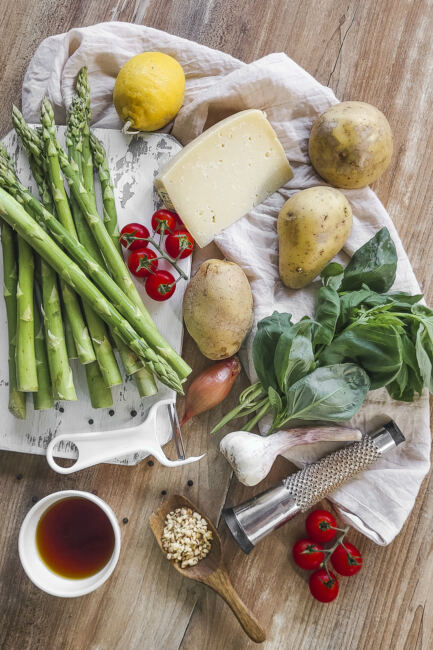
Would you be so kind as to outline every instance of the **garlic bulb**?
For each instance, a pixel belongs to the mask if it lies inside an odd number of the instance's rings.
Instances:
[[[257,484],[267,476],[277,456],[282,454],[294,446],[325,441],[356,441],[361,439],[362,435],[359,430],[341,427],[325,427],[310,428],[304,427],[279,432],[266,437],[244,431],[236,431],[228,434],[220,441],[220,450],[232,467],[239,481],[247,486],[253,486]]]

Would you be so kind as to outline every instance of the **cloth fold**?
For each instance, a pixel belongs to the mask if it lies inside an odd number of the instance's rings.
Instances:
[[[152,28],[125,23],[113,22],[72,30],[67,33],[50,37],[41,43],[29,65],[23,85],[23,113],[27,120],[38,123],[40,102],[47,94],[55,106],[56,118],[59,123],[65,122],[65,109],[71,101],[75,77],[82,66],[86,65],[89,73],[94,126],[113,129],[122,126],[112,104],[112,91],[118,70],[129,58],[142,51],[159,50],[174,56],[184,68],[186,76],[186,93],[184,105],[172,125],[172,133],[184,146],[209,126],[235,112],[249,108],[264,109],[276,132],[294,169],[294,177],[288,184],[218,236],[216,242],[226,257],[242,266],[250,281],[254,297],[255,324],[242,352],[243,363],[251,380],[256,379],[251,354],[251,345],[257,322],[275,310],[291,312],[294,321],[313,312],[317,282],[299,291],[287,290],[279,280],[276,223],[279,208],[295,192],[324,182],[313,171],[308,156],[308,138],[314,119],[328,107],[338,101],[332,91],[319,83],[285,54],[271,54],[248,65],[226,54]],[[379,544],[388,544],[401,529],[413,506],[422,481],[429,469],[430,445],[429,404],[427,391],[413,404],[392,401],[384,388],[370,393],[362,409],[351,422],[365,432],[372,432],[388,419],[394,419],[407,437],[404,444],[334,493],[332,499],[343,520]],[[343,191],[353,207],[354,223],[350,237],[337,259],[343,263],[381,227],[387,226],[395,243],[398,255],[398,269],[394,289],[418,293],[419,287],[392,220],[371,189]],[[332,449],[332,445],[324,444],[293,449],[287,457],[299,466],[317,458]]]

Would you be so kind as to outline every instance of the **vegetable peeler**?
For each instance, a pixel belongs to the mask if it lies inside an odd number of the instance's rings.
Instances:
[[[120,457],[139,452],[145,452],[151,455],[163,465],[169,467],[176,467],[195,462],[203,458],[205,454],[197,457],[185,458],[185,453],[181,431],[173,399],[166,399],[158,402],[152,406],[146,420],[137,426],[104,432],[63,433],[53,438],[46,449],[47,462],[54,471],[63,474],[68,474]],[[167,458],[163,451],[156,432],[158,408],[165,406],[168,410],[169,417],[178,457],[178,460],[173,461]],[[75,463],[69,467],[61,467],[54,458],[54,449],[61,442],[69,442],[75,445],[78,451],[78,457]]]

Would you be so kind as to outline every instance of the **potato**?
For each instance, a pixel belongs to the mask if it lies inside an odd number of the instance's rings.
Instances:
[[[309,142],[309,154],[312,165],[321,177],[334,186],[344,188],[362,188],[376,181],[389,165],[393,149],[393,138],[390,126],[384,114],[375,107],[366,103],[354,101],[340,103],[327,109],[313,124]]]
[[[350,204],[343,193],[336,189],[324,186],[317,186],[295,193],[283,206],[278,217],[279,261],[279,272],[284,285],[294,289],[304,287],[316,277],[343,246],[349,235],[352,225],[352,212]]]
[[[195,341],[203,355],[210,359],[217,360],[230,357],[238,351],[245,337],[251,328],[253,319],[253,300],[250,286],[247,277],[241,268],[233,263],[216,259],[211,259],[204,262],[190,281],[185,292],[183,303],[183,314],[186,327],[189,333]]]

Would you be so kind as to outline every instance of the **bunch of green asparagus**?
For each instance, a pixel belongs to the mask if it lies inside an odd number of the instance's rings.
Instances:
[[[31,170],[38,188],[39,199],[20,183],[10,156],[0,142],[0,210],[4,276],[4,297],[7,311],[9,344],[9,409],[18,418],[26,417],[26,393],[32,393],[34,409],[50,409],[56,400],[77,400],[69,359],[77,358],[85,367],[90,399],[94,409],[112,406],[111,388],[123,382],[113,347],[117,349],[126,374],[133,376],[140,396],[149,396],[157,391],[154,377],[179,392],[191,369],[162,337],[146,309],[125,265],[120,248],[113,185],[103,144],[90,132],[90,94],[86,68],[82,68],[77,78],[75,94],[68,113],[66,136],[67,154],[57,140],[53,109],[48,99],[43,100],[41,111],[41,128],[31,128],[15,106],[12,115],[14,127],[27,153]],[[103,198],[103,220],[99,215],[95,200],[94,170],[97,171]]]

